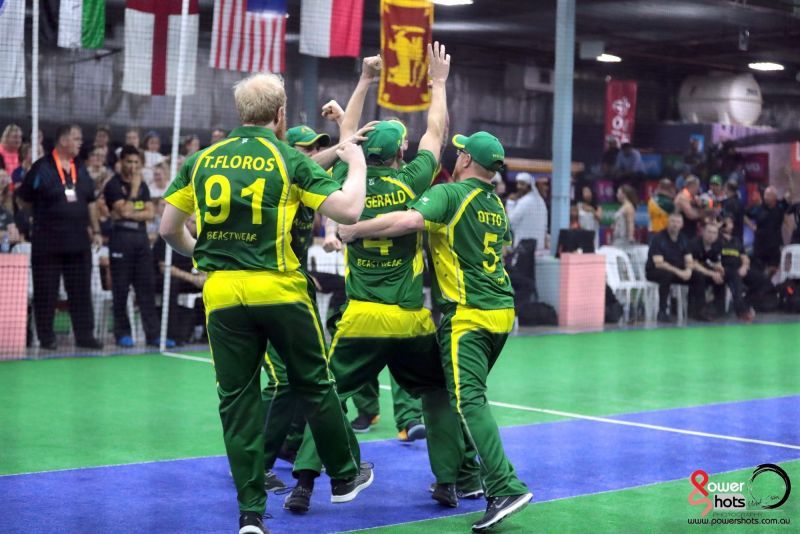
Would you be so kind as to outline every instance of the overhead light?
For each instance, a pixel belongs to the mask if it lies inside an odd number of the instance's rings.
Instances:
[[[468,5],[473,4],[473,0],[433,0],[433,3],[438,5],[449,6]]]
[[[754,62],[747,65],[751,69],[761,71],[784,71],[784,66],[780,64],[772,62]]]
[[[596,60],[600,62],[606,62],[613,63],[620,62],[622,61],[620,57],[615,55],[604,53],[597,56]]]

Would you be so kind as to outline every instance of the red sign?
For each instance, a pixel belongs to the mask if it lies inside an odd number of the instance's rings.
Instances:
[[[635,121],[637,82],[632,80],[611,80],[607,82],[606,99],[605,137],[612,136],[616,137],[621,144],[631,142]]]
[[[793,142],[791,149],[791,168],[796,171],[800,171],[800,142]]]
[[[768,183],[769,179],[769,155],[766,153],[744,153],[744,166],[746,173],[747,181],[757,181],[763,183]]]
[[[428,86],[428,66],[427,45],[432,41],[433,5],[429,0],[381,0],[381,54],[383,61],[378,97],[378,104],[384,108],[404,112],[423,110],[429,108],[431,95]]]

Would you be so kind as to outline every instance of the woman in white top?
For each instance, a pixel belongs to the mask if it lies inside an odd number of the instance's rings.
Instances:
[[[588,230],[595,232],[595,249],[597,249],[598,243],[598,233],[600,221],[602,217],[602,208],[597,205],[592,188],[588,185],[584,185],[581,189],[581,195],[580,199],[577,203],[578,213],[578,224],[581,229]]]
[[[622,205],[614,216],[614,220],[612,242],[612,246],[619,247],[625,247],[635,243],[634,234],[634,221],[636,208],[637,196],[635,190],[631,186],[626,184],[621,186],[617,192],[617,199]]]

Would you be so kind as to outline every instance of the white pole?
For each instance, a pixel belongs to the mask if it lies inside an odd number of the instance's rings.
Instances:
[[[176,94],[173,129],[172,146],[170,166],[170,175],[173,179],[177,175],[180,137],[181,114],[183,95],[183,82],[189,6],[189,0],[182,0],[178,64],[176,86]],[[169,316],[170,289],[171,283],[172,248],[167,245],[165,251],[165,267],[162,300],[162,313],[159,351],[164,352],[166,347],[166,335]]]
[[[34,162],[44,154],[38,154],[39,108],[39,0],[33,0],[32,50],[31,104],[32,108],[31,113],[32,120],[31,131],[31,161]]]

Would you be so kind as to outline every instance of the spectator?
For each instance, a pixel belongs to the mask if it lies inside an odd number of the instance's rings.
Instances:
[[[735,218],[726,212],[723,216],[723,224],[717,245],[720,255],[724,276],[725,283],[730,290],[734,309],[739,319],[750,323],[756,314],[751,306],[746,302],[743,296],[743,288],[745,280],[750,278],[750,258],[745,254],[742,242],[735,234]],[[724,292],[716,298],[718,309],[724,309]]]
[[[0,155],[0,207],[6,211],[10,212],[13,211],[13,195],[14,185],[11,176],[6,170],[4,158]]]
[[[709,197],[713,202],[713,206],[715,210],[720,208],[727,196],[722,183],[722,179],[720,175],[713,175],[709,181]]]
[[[30,170],[32,164],[31,157],[31,145],[28,143],[24,143],[20,146],[19,153],[19,166],[11,173],[12,183],[16,186],[22,182],[26,173]]]
[[[82,159],[87,161],[93,152],[98,151],[101,156],[101,164],[106,166],[110,169],[113,169],[117,160],[117,156],[110,144],[111,138],[111,132],[109,126],[102,124],[96,126],[94,141],[92,145],[85,148],[82,154]]]
[[[601,165],[602,175],[605,177],[611,176],[617,161],[617,158],[620,151],[619,144],[619,139],[613,135],[608,135],[606,138],[607,147],[602,156],[601,161]]]
[[[690,169],[693,174],[699,174],[703,172],[703,168],[706,160],[705,156],[700,148],[700,140],[696,137],[691,137],[689,141],[689,147],[683,158],[685,165]]]
[[[541,249],[546,247],[546,241],[548,214],[546,204],[537,187],[533,187],[533,176],[523,172],[516,175],[517,190],[509,196],[506,206],[509,222],[513,236],[514,247],[527,238],[536,240],[536,247]]]
[[[728,180],[725,185],[726,191],[726,197],[722,204],[722,210],[723,214],[728,214],[732,218],[734,226],[733,229],[733,236],[737,238],[739,242],[743,242],[743,236],[744,218],[745,210],[739,194],[738,186],[738,182],[734,180]]]
[[[60,279],[63,276],[76,345],[85,348],[102,348],[102,344],[93,337],[94,325],[90,285],[92,262],[89,236],[98,248],[102,243],[95,203],[94,185],[85,168],[76,163],[75,159],[80,152],[82,137],[81,128],[75,125],[59,126],[56,136],[56,146],[52,153],[35,162],[15,193],[22,207],[32,206],[33,216],[32,241],[32,261],[35,321],[41,348],[53,350],[57,347],[53,324]]]
[[[227,132],[220,128],[215,128],[211,133],[209,145],[212,145],[220,141],[224,140],[227,136]]]
[[[706,289],[711,285],[714,289],[715,299],[718,303],[721,298],[724,306],[725,287],[724,282],[724,271],[721,264],[720,252],[717,246],[717,242],[719,235],[719,230],[716,224],[711,223],[705,225],[701,235],[693,239],[689,245],[693,259],[692,266],[693,274],[690,281],[689,304],[689,314],[693,319],[701,321],[708,321],[712,319],[706,308]]]
[[[697,235],[698,224],[703,215],[697,195],[700,191],[700,182],[698,178],[694,176],[690,176],[685,183],[685,187],[676,195],[674,203],[676,210],[683,218],[682,232],[689,241]]]
[[[141,143],[141,139],[140,132],[139,128],[131,127],[126,130],[125,135],[125,140],[123,145],[119,147],[115,150],[115,155],[117,158],[117,164],[114,165],[113,168],[116,173],[120,173],[119,165],[118,163],[122,147],[128,145],[136,147],[140,147]]]
[[[640,181],[644,176],[644,167],[640,152],[633,147],[630,143],[623,143],[614,165],[613,172],[614,176],[623,181]]]
[[[144,139],[142,146],[144,153],[144,167],[153,169],[151,168],[165,160],[165,156],[160,152],[161,148],[161,140],[159,134],[155,131],[152,130],[146,133]]]
[[[9,175],[20,166],[19,157],[19,150],[22,144],[22,130],[17,124],[9,124],[4,130],[0,139],[0,157],[2,157],[5,163],[5,170]]]
[[[648,201],[649,229],[649,233],[659,233],[667,228],[668,217],[675,209],[674,199],[676,194],[674,184],[667,178],[663,178],[659,182],[651,197]]]
[[[142,177],[142,156],[136,147],[128,145],[121,150],[121,173],[114,176],[107,184],[104,191],[105,200],[111,213],[112,226],[110,243],[114,330],[117,345],[128,348],[134,345],[127,310],[129,289],[132,284],[136,294],[147,344],[151,346],[159,346],[160,324],[155,308],[154,293],[155,274],[152,254],[145,224],[154,218],[154,209],[148,188]],[[167,340],[167,347],[174,347],[174,342]]]
[[[96,191],[102,191],[107,181],[111,178],[112,174],[111,170],[105,163],[106,153],[103,148],[94,147],[89,153],[86,162],[86,168],[88,173],[94,182]]]
[[[198,136],[191,133],[190,135],[184,136],[181,142],[179,150],[178,167],[180,167],[186,159],[195,153],[200,150],[200,140]]]
[[[691,169],[688,165],[684,165],[676,178],[675,183],[676,189],[680,191],[686,186],[687,181],[691,178],[696,178]]]
[[[14,220],[13,214],[7,211],[0,205],[0,253],[8,253],[14,245],[22,240]]]
[[[579,228],[591,231],[595,233],[595,250],[598,246],[598,232],[602,215],[602,208],[598,206],[593,189],[588,185],[581,186],[581,199],[577,202],[578,218],[578,224]]]
[[[659,309],[657,318],[659,322],[668,322],[671,318],[666,313],[670,287],[673,283],[687,285],[692,277],[692,256],[687,238],[681,231],[683,219],[679,213],[673,213],[669,216],[667,229],[654,235],[650,244],[646,266],[646,278],[659,285]]]
[[[154,199],[163,197],[163,195],[169,185],[169,164],[165,161],[154,166],[152,173],[152,183],[149,187],[151,196]]]
[[[780,262],[781,248],[783,243],[782,228],[788,208],[787,203],[783,200],[779,201],[777,191],[772,185],[765,189],[762,202],[761,197],[756,197],[756,203],[746,213],[745,223],[754,231],[754,244],[753,259],[757,261],[761,267],[770,272],[770,276],[778,267]]]
[[[196,299],[194,310],[178,303],[181,295],[190,294],[201,292],[206,278],[205,273],[200,272],[195,269],[191,258],[180,254],[172,254],[172,263],[170,271],[169,319],[167,329],[167,338],[174,340],[176,345],[181,345],[190,341],[194,326],[199,323],[203,325],[203,313],[202,298]],[[163,286],[163,275],[165,271],[166,242],[159,236],[153,248],[153,255],[158,267],[157,272],[161,274],[158,278],[158,286]],[[187,220],[186,225],[193,238],[198,233],[194,214]]]
[[[635,215],[637,199],[636,193],[632,186],[626,184],[619,187],[617,191],[617,199],[621,206],[614,215],[613,231],[612,238],[612,246],[619,247],[624,247],[629,246],[635,243]]]

